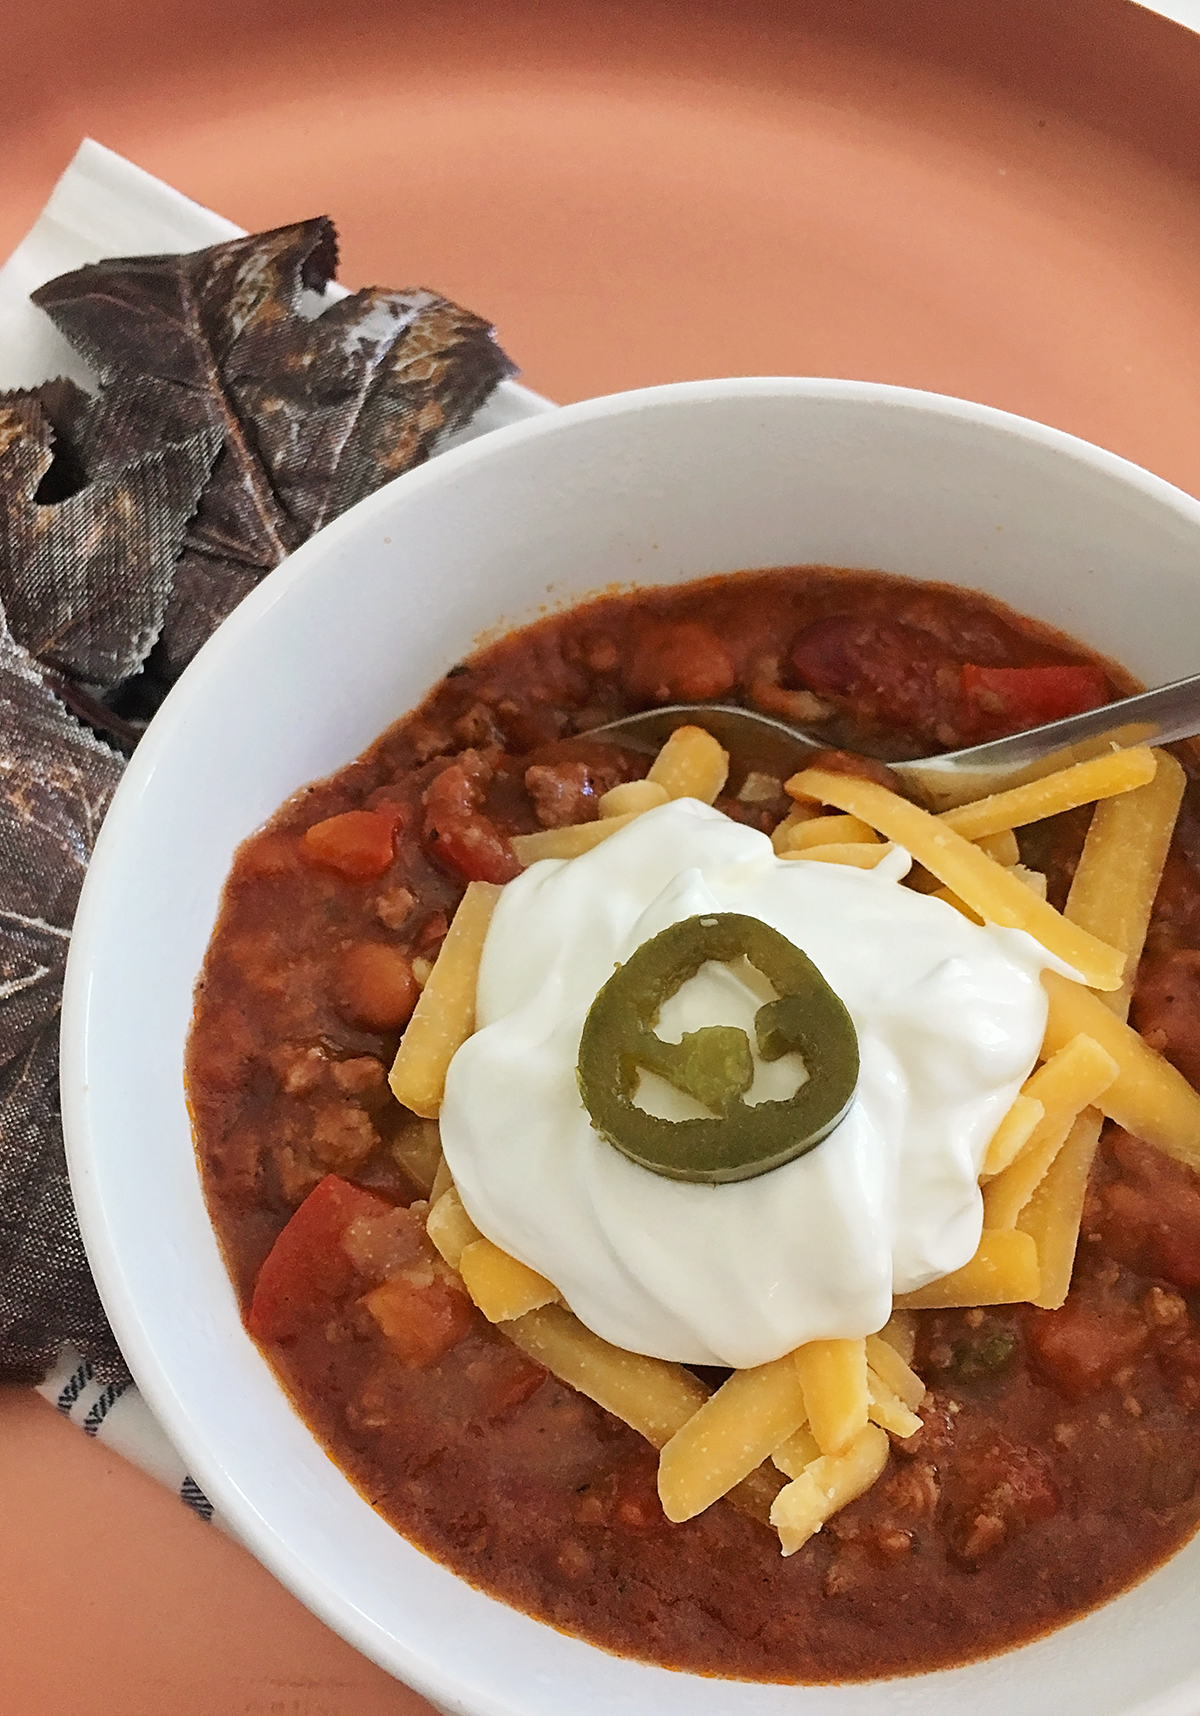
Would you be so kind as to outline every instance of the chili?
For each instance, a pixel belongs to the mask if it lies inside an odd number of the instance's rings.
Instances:
[[[630,1430],[532,1364],[474,1310],[424,1240],[423,1209],[437,1155],[436,1130],[392,1102],[385,1077],[408,1007],[469,879],[504,881],[516,872],[511,835],[591,817],[604,790],[645,773],[646,760],[588,737],[602,722],[648,704],[709,697],[804,710],[832,750],[892,760],[969,742],[987,721],[1024,725],[1134,688],[1121,672],[1067,639],[966,590],[806,567],[605,598],[507,636],[463,663],[353,765],[296,795],[236,856],[198,989],[186,1074],[208,1204],[249,1324],[312,1431],[377,1509],[419,1547],[506,1602],[610,1650],[699,1673],[777,1681],[851,1680],[959,1664],[1035,1637],[1124,1590],[1188,1539],[1200,1518],[1200,1181],[1110,1126],[1092,1174],[1071,1295],[1059,1313],[1024,1306],[920,1314],[914,1365],[929,1385],[919,1433],[895,1447],[882,1479],[786,1562],[773,1535],[723,1501],[682,1526],[666,1523],[656,1495],[656,1454]],[[1132,1013],[1139,1029],[1192,1077],[1200,1077],[1200,886],[1194,868],[1196,814],[1189,799],[1160,894]],[[1022,861],[1048,874],[1052,902],[1061,904],[1088,822],[1080,812],[1020,833]],[[789,807],[759,770],[747,795],[735,774],[717,808],[768,832]]]

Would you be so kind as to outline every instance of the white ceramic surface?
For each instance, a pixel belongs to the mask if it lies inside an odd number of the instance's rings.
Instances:
[[[872,567],[986,589],[1116,657],[1149,683],[1200,669],[1200,504],[1142,471],[1056,432],[959,401],[846,381],[744,379],[663,388],[576,405],[463,446],[383,490],[310,541],[244,603],[181,679],[129,766],[96,849],[77,919],[63,1010],[63,1096],[72,1178],[92,1265],[121,1343],[150,1403],[202,1484],[258,1556],[338,1631],[399,1676],[461,1716],[867,1716],[914,1710],[925,1716],[980,1715],[1194,1716],[1200,1705],[1200,1642],[1194,1620],[1200,1541],[1115,1604],[1039,1643],[971,1668],[879,1685],[795,1689],[696,1679],[609,1657],[494,1603],[409,1547],[360,1500],[295,1418],[241,1325],[200,1196],[182,1088],[182,1058],[193,987],[234,847],[296,787],[347,762],[484,633],[615,582],[670,582],[735,568],[806,562]]]

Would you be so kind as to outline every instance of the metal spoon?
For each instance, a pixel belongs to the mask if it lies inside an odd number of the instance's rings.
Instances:
[[[1104,706],[987,743],[932,757],[889,763],[896,774],[937,810],[950,808],[1045,775],[1108,750],[1146,743],[1165,744],[1200,734],[1200,674]],[[627,749],[656,751],[681,724],[703,725],[729,752],[733,763],[742,762],[783,779],[806,766],[815,752],[828,748],[827,742],[808,731],[750,709],[722,704],[679,704],[633,714],[590,731],[588,738],[614,737]]]

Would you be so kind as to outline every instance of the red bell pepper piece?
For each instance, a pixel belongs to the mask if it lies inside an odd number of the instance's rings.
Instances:
[[[971,722],[981,732],[996,735],[1020,731],[1103,705],[1111,696],[1107,676],[1099,666],[1063,664],[1008,668],[965,665],[962,669],[962,692]]]
[[[248,1331],[259,1340],[280,1340],[296,1334],[350,1293],[357,1279],[356,1268],[341,1243],[348,1227],[357,1216],[378,1214],[389,1207],[384,1200],[333,1174],[323,1178],[289,1219],[261,1267],[246,1320]]]

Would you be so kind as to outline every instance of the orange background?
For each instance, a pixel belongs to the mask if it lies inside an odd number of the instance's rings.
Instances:
[[[348,283],[430,284],[493,318],[530,385],[560,400],[688,376],[786,371],[864,377],[958,393],[1040,418],[1111,447],[1200,495],[1200,39],[1122,0],[675,0],[508,0],[507,5],[373,0],[64,0],[43,9],[9,2],[0,72],[0,255],[20,240],[85,131],[250,229],[328,211],[338,222]],[[428,1708],[332,1637],[235,1546],[23,1391],[0,1392],[0,1706],[24,1716],[57,1716],[94,1702],[136,1716],[411,1716]]]

